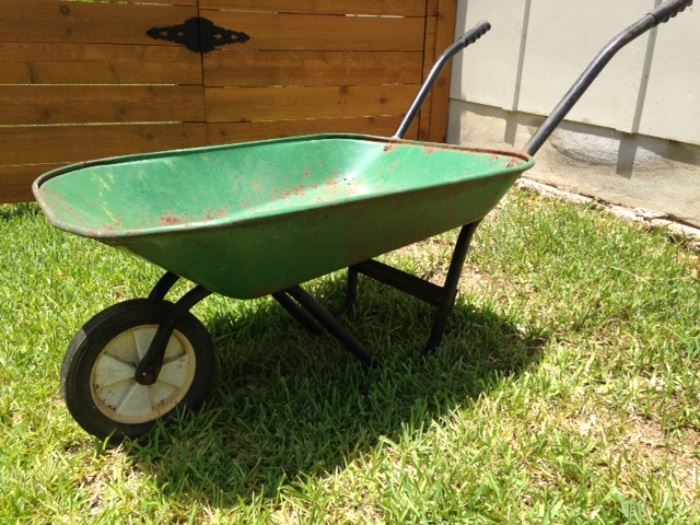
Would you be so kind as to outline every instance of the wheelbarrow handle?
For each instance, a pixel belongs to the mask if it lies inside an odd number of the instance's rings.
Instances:
[[[684,11],[688,7],[692,5],[694,0],[670,0],[648,14],[652,15],[656,20],[656,25],[667,22],[678,14]]]
[[[578,79],[564,97],[531,138],[525,147],[525,151],[530,155],[535,155],[553,132],[617,52],[632,41],[656,26],[667,21],[693,4],[693,0],[670,0],[651,12],[619,34],[605,46]]]
[[[402,139],[405,135],[419,111],[434,83],[445,66],[455,55],[465,48],[479,39],[491,29],[490,23],[482,21],[466,33],[445,50],[435,63],[394,135],[393,138],[398,139]]]

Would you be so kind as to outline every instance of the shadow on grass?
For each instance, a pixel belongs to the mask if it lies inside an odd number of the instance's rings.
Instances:
[[[458,302],[451,317],[441,350],[435,356],[425,359],[418,353],[429,333],[433,309],[413,299],[364,280],[355,316],[347,324],[383,364],[380,369],[366,371],[330,337],[309,335],[274,302],[265,301],[235,309],[233,313],[205,319],[215,341],[218,368],[212,394],[204,409],[158,429],[145,442],[125,444],[138,467],[156,479],[166,497],[188,501],[194,500],[216,507],[230,507],[242,501],[275,497],[281,488],[330,473],[356,458],[371,452],[382,436],[398,442],[404,434],[418,431],[456,408],[469,406],[479,395],[496,387],[504,378],[517,375],[538,361],[545,341],[542,335],[518,328],[489,310],[477,309]],[[338,279],[323,281],[313,292],[330,307],[342,304],[344,283]]]
[[[0,204],[0,220],[7,221],[23,218],[32,218],[40,215],[41,211],[38,205],[34,203],[20,203],[16,204]]]

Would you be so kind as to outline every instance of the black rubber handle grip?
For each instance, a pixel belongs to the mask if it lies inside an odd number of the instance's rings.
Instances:
[[[476,41],[488,32],[491,28],[491,24],[483,20],[459,38],[444,51],[436,61],[420,89],[417,95],[393,137],[401,140],[404,136],[421,107],[434,83],[446,64],[457,54],[465,48]]]
[[[484,35],[491,29],[491,23],[483,21],[463,35],[458,41],[465,47],[475,42]]]
[[[694,0],[670,0],[648,14],[653,16],[656,20],[656,25],[666,22],[692,5]]]

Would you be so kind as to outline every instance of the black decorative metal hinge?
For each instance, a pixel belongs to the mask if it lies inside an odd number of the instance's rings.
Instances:
[[[226,29],[217,26],[211,21],[205,18],[193,17],[181,25],[149,29],[146,34],[155,39],[159,39],[182,44],[189,50],[200,53],[206,53],[212,51],[217,47],[229,44],[244,43],[251,38],[245,33]]]

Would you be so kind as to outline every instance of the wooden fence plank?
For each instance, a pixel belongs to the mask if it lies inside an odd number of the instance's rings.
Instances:
[[[418,85],[392,85],[388,86],[326,87],[245,88],[206,88],[207,122],[230,122],[316,118],[351,117],[403,114],[417,90]]]
[[[314,119],[267,122],[252,122],[208,124],[209,143],[214,144],[223,144],[235,142],[250,141],[272,138],[321,133],[358,133],[381,136],[389,136],[393,134],[401,120],[400,116],[381,116],[377,117],[367,117],[332,119]],[[413,126],[409,131],[406,138],[415,138],[417,134],[417,127]]]
[[[434,142],[442,142],[446,141],[449,107],[449,95],[451,72],[451,61],[446,67],[435,84],[433,91],[430,120],[430,140]],[[447,47],[453,43],[455,36],[457,0],[439,0],[439,11],[435,44],[435,58],[439,57]]]
[[[201,86],[37,86],[0,86],[0,125],[55,124],[101,122],[122,122],[177,121],[192,122],[204,120],[204,104]]]
[[[152,46],[48,43],[0,43],[0,84],[180,84],[193,85],[202,83],[201,57],[183,47]]]
[[[198,0],[116,0],[121,3],[134,4],[149,4],[153,5],[156,4],[170,6],[198,6]],[[97,0],[67,0],[70,1],[89,2],[93,2]],[[114,0],[106,0],[109,1],[116,1]],[[23,1],[21,0],[15,0],[18,1]],[[56,1],[54,0],[48,0],[51,1]]]
[[[424,24],[422,18],[395,18],[353,17],[326,15],[307,15],[256,13],[236,13],[224,11],[210,11],[202,10],[201,15],[213,21],[217,25],[248,34],[251,39],[243,44],[235,44],[249,50],[330,50],[413,51],[423,50],[423,32]]]
[[[318,86],[401,84],[414,84],[419,82],[421,77],[422,53],[417,51],[405,52],[355,52],[321,51],[267,51],[249,52],[232,48],[204,55],[204,74],[207,86],[271,86],[275,85]]]
[[[284,13],[332,14],[396,15],[401,16],[424,16],[425,0],[284,0],[200,0],[199,4],[201,9],[226,9],[246,11],[268,11]]]
[[[14,166],[0,166],[0,203],[6,203],[25,202],[33,200],[31,189],[32,182],[40,175],[64,164],[42,164],[40,165]]]
[[[198,7],[198,0],[127,0],[127,3],[133,3],[142,4],[146,3],[153,4],[160,4],[180,6],[191,6]]]
[[[145,33],[149,28],[177,25],[192,17],[196,17],[198,12],[196,7],[112,3],[93,3],[65,2],[48,0],[34,1],[0,0],[0,42],[43,42],[121,44],[139,44],[163,46],[175,46],[180,45],[162,40],[154,40]]]
[[[435,47],[437,28],[437,16],[428,16],[425,20],[425,36],[423,54],[423,60],[422,79],[424,81],[435,62],[436,56],[436,51]],[[427,141],[431,139],[430,129],[433,97],[432,93],[424,103],[419,116],[419,139]],[[439,0],[428,0],[428,4],[426,7],[426,12],[437,11],[439,4]]]
[[[206,125],[202,123],[193,124],[117,125],[87,126],[0,127],[0,165],[28,163],[28,159],[36,163],[50,163],[75,162],[98,158],[125,154],[165,150],[206,145]]]

